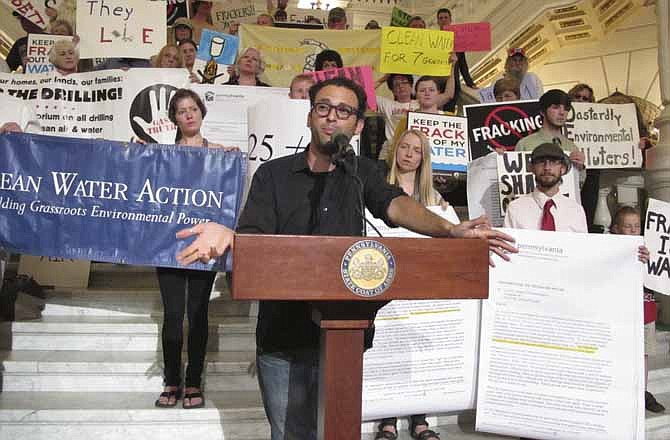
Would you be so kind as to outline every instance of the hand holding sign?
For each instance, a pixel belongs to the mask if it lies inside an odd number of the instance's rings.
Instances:
[[[190,228],[179,230],[175,236],[179,239],[184,239],[196,235],[196,239],[187,247],[177,254],[177,261],[184,266],[189,265],[199,260],[204,263],[212,263],[211,260],[222,256],[228,248],[232,249],[234,240],[234,232],[225,226],[212,222],[198,224]]]

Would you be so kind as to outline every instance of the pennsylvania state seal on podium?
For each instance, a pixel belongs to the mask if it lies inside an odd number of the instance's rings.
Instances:
[[[362,297],[374,297],[383,294],[391,285],[394,279],[396,271],[396,264],[394,256],[384,244],[374,240],[360,240],[349,247],[342,258],[341,267],[341,276],[346,287],[355,294]]]

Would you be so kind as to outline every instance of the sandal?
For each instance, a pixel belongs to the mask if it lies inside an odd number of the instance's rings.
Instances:
[[[375,440],[383,439],[390,440],[395,440],[398,438],[397,431],[396,423],[388,421],[382,421],[378,426],[378,430],[375,437]],[[392,426],[396,431],[396,432],[387,431],[387,430],[382,429],[387,426]]]
[[[204,394],[200,391],[189,393],[184,394],[184,399],[182,405],[184,409],[194,409],[201,408],[205,406]],[[200,397],[200,403],[196,404],[190,404],[191,399],[196,399]],[[189,404],[185,403],[188,398]]]
[[[158,399],[155,402],[155,406],[161,408],[168,408],[176,406],[178,401],[181,397],[181,389],[177,388],[173,390],[161,392]],[[161,403],[161,398],[166,398],[168,403]],[[174,398],[174,403],[170,403],[170,399]]]

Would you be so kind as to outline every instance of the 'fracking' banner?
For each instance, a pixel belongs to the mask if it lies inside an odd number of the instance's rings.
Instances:
[[[176,128],[167,117],[169,99],[176,90],[189,84],[187,69],[131,69],[127,71],[117,70],[107,70],[63,76],[57,74],[27,75],[0,74],[0,105],[4,102],[3,94],[22,99],[35,112],[44,134],[80,138],[101,138],[123,141],[139,138],[147,142],[171,144],[175,141]]]
[[[345,32],[333,30],[282,29],[274,27],[241,24],[240,29],[240,47],[255,47],[262,52],[266,65],[265,73],[260,77],[274,87],[288,87],[293,77],[306,71],[313,71],[317,54],[324,50],[329,49],[337,51],[342,57],[345,66],[372,66],[374,77],[380,76],[374,70],[378,64],[379,58],[380,36],[379,31],[367,30],[349,30]]]
[[[461,117],[413,112],[408,112],[408,129],[418,129],[428,137],[431,149],[432,169],[437,172],[466,172],[469,160],[467,138],[467,120]]]
[[[539,103],[534,101],[518,101],[469,105],[464,107],[465,115],[468,120],[470,155],[471,160],[484,156],[497,148],[502,148],[508,151],[514,151],[516,145],[520,139],[538,130],[542,125]]]
[[[214,28],[222,32],[229,33],[230,29],[232,23],[255,23],[258,12],[255,8],[254,0],[217,0],[213,2],[211,14]]]
[[[0,209],[3,220],[0,224],[0,246],[26,254],[142,265],[177,267],[176,254],[194,239],[176,240],[175,232],[211,220],[231,228],[235,226],[245,180],[246,158],[242,153],[216,149],[134,144],[15,133],[0,135]],[[212,266],[199,263],[192,268],[211,271]]]
[[[605,104],[576,102],[572,104],[573,111],[565,125],[567,137],[575,143],[584,153],[586,157],[585,167],[592,169],[617,168],[638,168],[642,167],[643,157],[642,152],[639,148],[639,135],[637,115],[635,104]]]
[[[645,287],[666,295],[670,295],[670,262],[669,258],[670,250],[670,203],[654,199],[649,199],[644,228],[644,237],[645,243],[651,255],[647,264],[644,283]]]

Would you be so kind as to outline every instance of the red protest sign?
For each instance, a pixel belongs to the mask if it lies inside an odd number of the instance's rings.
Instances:
[[[444,26],[442,30],[450,31],[454,32],[454,52],[466,52],[487,51],[491,51],[491,30],[490,23],[486,22],[480,22],[478,23],[469,23],[453,24],[448,26]]]
[[[344,77],[352,80],[362,87],[365,90],[367,99],[368,107],[375,112],[377,110],[375,88],[371,66],[356,66],[354,67],[350,67],[334,68],[321,71],[308,72],[304,72],[305,74],[312,75],[317,83],[331,78]]]

